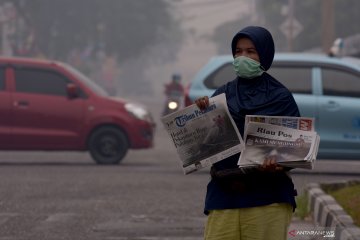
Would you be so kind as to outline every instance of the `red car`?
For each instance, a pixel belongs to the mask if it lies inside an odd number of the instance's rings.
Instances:
[[[40,60],[28,58],[0,58],[0,150],[64,150],[89,151],[94,160],[99,164],[117,164],[123,159],[129,149],[151,148],[153,144],[154,129],[155,125],[151,115],[143,106],[123,99],[108,96],[107,93],[81,73],[67,64],[55,61]]]

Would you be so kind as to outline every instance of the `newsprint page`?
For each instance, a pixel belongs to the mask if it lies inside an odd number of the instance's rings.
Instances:
[[[313,118],[299,117],[291,117],[247,115],[245,121],[245,135],[244,133],[245,148],[242,152],[238,164],[241,167],[247,167],[256,166],[262,164],[264,160],[267,156],[276,156],[277,161],[280,165],[288,167],[298,168],[313,169],[317,154],[320,138],[318,134],[314,131],[315,127]]]
[[[165,116],[161,119],[177,151],[182,167],[184,174],[188,174],[201,169],[237,153],[241,152],[244,148],[244,142],[229,112],[227,107],[225,94],[221,94],[209,99],[209,107],[202,111],[194,104],[171,114]]]

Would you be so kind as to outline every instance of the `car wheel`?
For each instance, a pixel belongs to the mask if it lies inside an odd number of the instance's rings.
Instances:
[[[125,156],[128,150],[129,146],[128,140],[125,134],[120,129],[113,127],[101,127],[92,133],[89,139],[88,145],[90,153],[95,162],[99,164],[118,164]]]

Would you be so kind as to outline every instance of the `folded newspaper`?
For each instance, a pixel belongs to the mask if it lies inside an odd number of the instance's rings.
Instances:
[[[226,100],[225,93],[209,99],[209,107],[202,111],[194,104],[171,114],[165,116],[161,119],[163,124],[169,135],[174,147],[176,148],[184,174],[188,174],[204,168],[235,154],[241,152],[238,163],[240,172],[245,173],[262,164],[266,157],[275,155],[279,164],[286,167],[298,168],[313,169],[317,154],[320,139],[315,130],[314,118],[300,117],[273,116],[247,115],[245,119],[245,131],[243,140],[228,110]]]
[[[277,162],[281,165],[287,167],[298,168],[313,169],[317,154],[320,138],[318,134],[314,130],[314,118],[296,117],[247,115],[245,121],[245,134],[244,132],[245,149],[241,152],[238,164],[240,168],[247,167],[257,166],[263,163],[264,159],[269,156],[276,156]]]
[[[180,160],[185,175],[196,171],[200,169],[211,165],[230,156],[240,152],[244,149],[244,142],[228,110],[226,100],[225,94],[221,94],[209,99],[209,107],[202,111],[194,104],[169,115],[164,116],[161,120],[167,131],[180,159]]]

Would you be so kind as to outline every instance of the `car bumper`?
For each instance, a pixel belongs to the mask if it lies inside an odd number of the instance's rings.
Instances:
[[[137,124],[132,127],[128,134],[130,142],[130,148],[133,149],[139,149],[152,148],[154,145],[154,137],[156,126],[155,122],[138,121]]]

